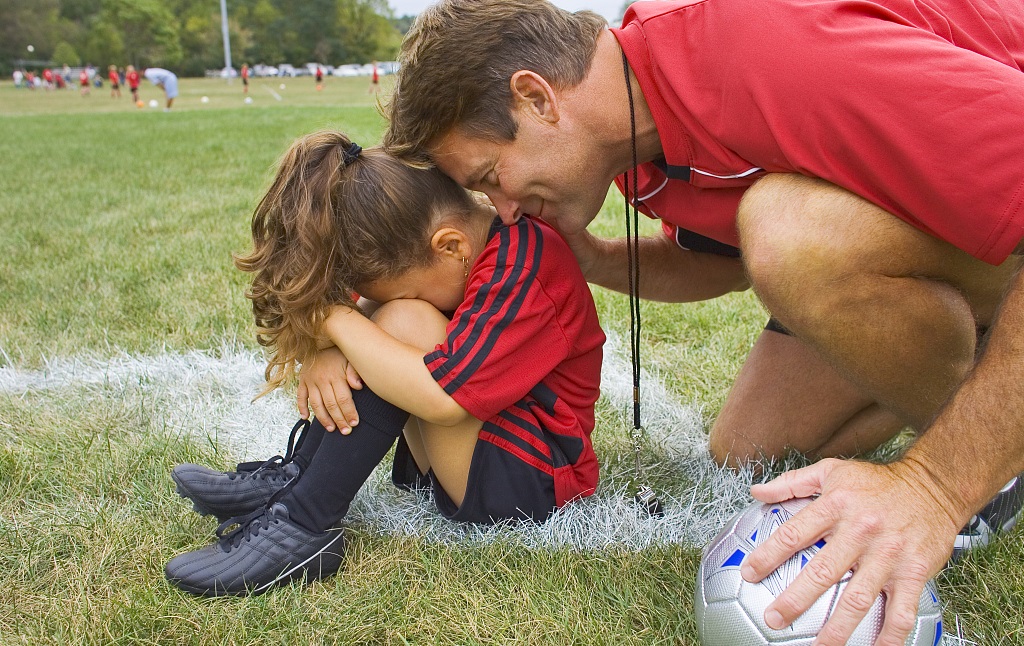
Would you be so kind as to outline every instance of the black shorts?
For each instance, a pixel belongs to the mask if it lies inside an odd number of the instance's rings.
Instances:
[[[462,506],[457,506],[440,485],[432,471],[425,475],[420,472],[402,435],[396,448],[391,480],[397,487],[408,490],[430,488],[439,512],[451,521],[490,524],[511,519],[544,522],[556,508],[555,499],[554,477],[539,470],[489,442],[478,440],[471,463],[466,493]]]
[[[739,249],[677,226],[674,240],[681,249],[735,258],[741,258],[741,253]],[[764,329],[786,335],[792,336],[791,332],[786,329],[779,321],[772,317],[768,321]]]
[[[771,331],[790,336],[793,334],[783,326],[778,320],[773,317],[770,317],[764,329],[767,331]]]

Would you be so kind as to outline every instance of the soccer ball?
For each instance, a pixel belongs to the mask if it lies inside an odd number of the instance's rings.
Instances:
[[[149,107],[151,108],[155,108],[159,107],[159,104],[157,100],[153,99],[149,101]]]
[[[136,104],[137,108],[144,108],[145,104],[142,100],[138,100]]]
[[[200,100],[201,100],[201,103],[208,103],[210,99],[209,98],[208,96],[202,96]]]
[[[247,97],[244,99],[244,103],[249,104],[253,103],[253,101],[252,97]]]
[[[770,505],[757,503],[733,517],[719,535],[705,548],[696,583],[694,604],[700,641],[705,646],[753,646],[782,643],[791,646],[809,646],[833,611],[842,592],[853,575],[852,571],[830,589],[790,626],[782,630],[772,630],[763,620],[764,610],[796,577],[800,571],[825,544],[823,540],[799,552],[758,584],[747,583],[740,575],[740,565],[745,557],[768,538],[782,524],[810,503],[811,499],[803,498]],[[935,646],[943,639],[941,607],[933,580],[929,581],[920,597],[916,625],[906,642],[907,646]],[[880,593],[873,606],[852,635],[847,644],[869,646],[874,644],[884,622],[885,594]]]

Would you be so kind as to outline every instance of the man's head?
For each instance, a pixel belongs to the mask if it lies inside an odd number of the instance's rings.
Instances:
[[[390,153],[413,161],[432,162],[468,188],[488,193],[506,222],[525,212],[544,217],[543,206],[567,200],[539,184],[557,184],[565,190],[585,155],[558,167],[558,163],[570,156],[557,139],[569,133],[562,120],[556,94],[576,88],[588,74],[606,20],[591,11],[569,13],[544,0],[442,0],[420,15],[403,42],[396,89],[388,108],[390,126],[383,144]],[[486,178],[503,178],[500,186]],[[607,187],[607,180],[599,189],[602,196]]]
[[[421,155],[441,136],[457,125],[470,135],[497,140],[510,140],[515,137],[510,80],[517,70],[533,70],[556,88],[574,87],[584,78],[594,53],[597,37],[607,24],[601,16],[588,11],[572,13],[559,9],[546,0],[441,0],[421,13],[404,39],[399,57],[400,65],[394,96],[388,107],[390,126],[383,145],[393,154],[411,159]]]

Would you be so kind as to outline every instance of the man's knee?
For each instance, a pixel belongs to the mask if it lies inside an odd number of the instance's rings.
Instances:
[[[737,452],[736,439],[735,434],[727,430],[723,430],[721,425],[716,424],[712,427],[709,437],[708,449],[713,461],[720,466],[725,466],[735,469],[749,462],[753,457],[745,451],[741,454]]]
[[[840,205],[825,206],[826,202],[835,202],[843,198],[843,191],[824,181],[798,175],[772,174],[762,179],[745,192],[737,211],[737,223],[745,267],[754,285],[772,285],[793,276],[796,269],[806,270],[820,263],[823,267],[840,252],[844,242],[830,235],[825,220],[819,216],[822,209],[839,209]]]
[[[414,299],[399,299],[382,304],[372,315],[371,319],[385,331],[405,343],[427,350],[433,349],[435,345],[443,340],[448,319],[434,307],[425,301]]]

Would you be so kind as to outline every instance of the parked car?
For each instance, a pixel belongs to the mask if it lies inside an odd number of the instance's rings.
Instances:
[[[277,67],[261,64],[257,64],[252,67],[252,74],[257,77],[273,77],[279,75],[279,71]]]
[[[362,66],[355,64],[346,64],[335,67],[333,71],[333,76],[344,77],[353,77],[360,76]]]
[[[277,66],[278,72],[278,76],[285,77],[294,77],[298,75],[298,71],[291,65],[286,63],[282,63]]]

